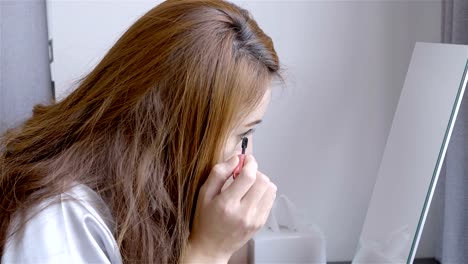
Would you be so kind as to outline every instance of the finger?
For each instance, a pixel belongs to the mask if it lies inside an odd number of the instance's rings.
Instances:
[[[233,171],[237,165],[239,160],[237,156],[234,156],[226,162],[217,164],[214,166],[202,188],[204,188],[204,195],[206,200],[211,200],[220,193],[222,188],[226,181],[231,175]]]
[[[256,174],[258,167],[258,165],[255,159],[252,155],[246,155],[244,166],[240,173],[235,180],[229,187],[225,189],[222,195],[224,195],[229,199],[234,199],[240,201],[254,183],[256,179]]]
[[[269,187],[270,185],[270,180],[267,176],[262,173],[258,171],[257,170],[257,175],[256,180],[254,184],[248,191],[242,199],[241,202],[246,208],[257,207],[259,202],[262,198]]]
[[[259,202],[257,211],[258,213],[258,218],[260,222],[259,225],[262,226],[265,224],[271,211],[271,209],[273,205],[276,198],[276,194],[277,188],[273,183],[270,183],[270,185],[264,195]]]
[[[221,192],[222,192],[231,185],[234,180],[232,174],[225,182],[221,190]]]

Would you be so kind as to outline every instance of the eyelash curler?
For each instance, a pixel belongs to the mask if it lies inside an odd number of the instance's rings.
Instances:
[[[240,172],[244,165],[245,155],[245,151],[248,145],[248,139],[247,137],[243,137],[242,140],[242,154],[239,155],[239,163],[235,169],[234,168],[233,175],[233,179],[235,179],[240,173]]]

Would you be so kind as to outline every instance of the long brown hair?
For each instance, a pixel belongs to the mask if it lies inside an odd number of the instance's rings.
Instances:
[[[58,195],[78,183],[86,184],[100,195],[109,206],[115,223],[114,233],[124,262],[163,263],[177,263],[187,243],[199,188],[204,182],[209,172],[219,158],[230,131],[239,119],[257,105],[266,91],[272,78],[279,77],[279,61],[271,40],[260,28],[246,10],[228,2],[217,0],[169,0],[153,8],[128,29],[93,70],[82,80],[74,91],[62,101],[47,105],[39,105],[34,108],[32,117],[18,127],[10,130],[2,137],[0,148],[0,255],[5,249],[13,219],[44,200]],[[23,219],[14,233],[27,223],[27,219]]]

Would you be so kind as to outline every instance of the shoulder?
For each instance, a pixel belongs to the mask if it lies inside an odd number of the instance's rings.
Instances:
[[[31,218],[20,232],[15,233],[9,240],[4,250],[1,263],[76,263],[121,263],[119,251],[112,233],[113,223],[110,211],[100,197],[86,185],[78,184],[68,191],[53,199],[46,201],[31,209],[28,213]]]

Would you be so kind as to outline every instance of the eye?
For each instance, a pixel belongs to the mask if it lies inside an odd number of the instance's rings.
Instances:
[[[241,141],[244,137],[246,137],[254,133],[255,131],[255,129],[249,129],[249,130],[245,132],[240,135],[239,136]]]

